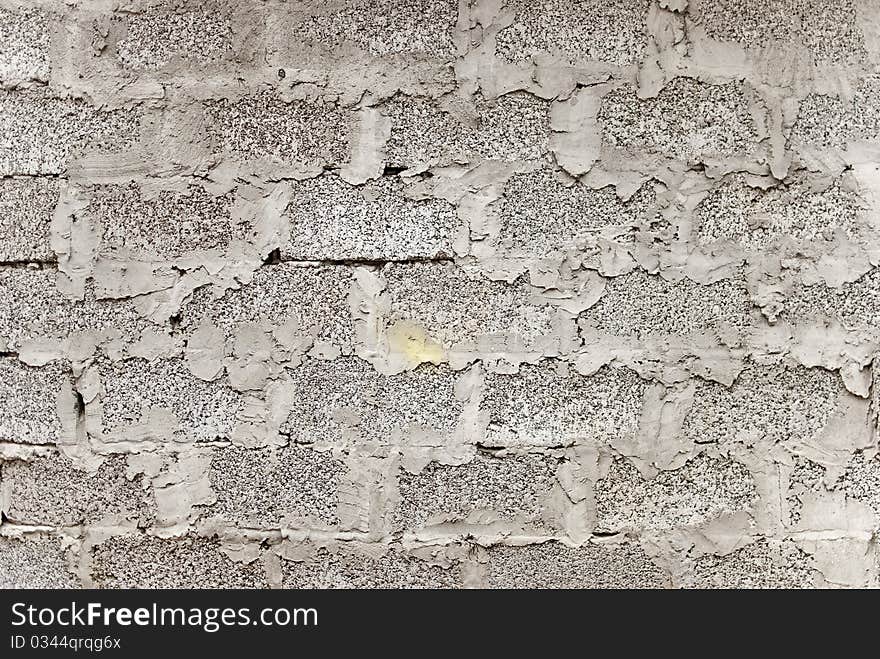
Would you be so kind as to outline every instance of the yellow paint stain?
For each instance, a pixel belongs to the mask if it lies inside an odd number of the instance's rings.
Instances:
[[[445,352],[441,344],[430,338],[422,327],[406,322],[396,324],[389,328],[388,333],[390,348],[392,353],[403,354],[409,362],[416,364],[427,362],[439,364],[446,360]]]

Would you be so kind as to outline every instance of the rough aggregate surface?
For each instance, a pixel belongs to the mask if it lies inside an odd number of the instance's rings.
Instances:
[[[880,0],[527,0],[131,1],[0,0],[0,587],[25,588],[862,588],[880,585]]]

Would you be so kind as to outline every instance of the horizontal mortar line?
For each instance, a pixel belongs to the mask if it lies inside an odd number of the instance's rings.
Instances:
[[[47,179],[58,180],[66,180],[69,174],[65,173],[38,173],[34,174],[30,173],[8,173],[0,174],[0,181],[21,180]]]
[[[380,266],[388,264],[438,263],[446,264],[455,262],[454,257],[409,257],[397,259],[346,258],[340,259],[285,259],[283,258],[276,262],[265,263],[264,265],[274,265],[285,263],[311,265],[344,266]]]
[[[369,532],[342,531],[330,532],[320,529],[306,528],[272,527],[267,528],[225,525],[219,528],[221,533],[237,536],[246,541],[258,544],[268,540],[283,541],[285,533],[293,535],[297,538],[309,538],[317,540],[331,540],[337,542],[362,542],[368,544],[376,544],[382,542],[370,538]],[[88,523],[69,525],[52,525],[30,522],[16,521],[5,517],[0,527],[32,528],[42,530],[62,531],[95,530],[109,531],[114,534],[131,535],[151,535],[152,531],[163,530],[155,525],[145,527],[109,526]],[[201,534],[198,529],[191,528],[179,536],[162,537],[166,541],[178,541],[191,534],[200,537],[210,537]]]
[[[28,462],[38,458],[55,457],[60,451],[56,445],[31,445],[12,443],[7,442],[5,443],[0,443],[0,464],[16,462]]]
[[[44,533],[65,534],[65,529],[76,528],[78,527],[62,527],[51,525],[45,525],[26,523],[16,523],[4,517],[3,521],[0,525],[0,537],[14,537],[14,535],[8,535],[2,532],[3,531],[25,534],[40,533]]]
[[[32,522],[24,521],[9,517],[4,512],[0,525],[0,529],[9,526],[17,528],[29,528],[42,530],[48,532],[65,527],[62,525],[45,524],[38,522]],[[67,528],[71,528],[69,525]]]
[[[50,450],[56,450],[61,447],[58,443],[53,441],[40,444],[22,442],[17,440],[5,439],[0,438],[0,450],[5,447],[11,447],[9,446],[17,447],[32,448]]]
[[[355,267],[359,266],[370,267],[379,267],[390,264],[414,264],[421,263],[454,264],[456,260],[452,257],[410,257],[398,259],[380,259],[358,258],[332,259],[286,259],[272,260],[262,263],[263,267],[284,264],[297,264],[317,266]],[[57,268],[58,260],[12,260],[4,261],[0,260],[0,268],[18,269],[25,268],[44,269]]]
[[[0,268],[8,268],[12,269],[17,268],[37,268],[41,269],[51,267],[55,267],[59,264],[57,260],[49,260],[45,261],[37,260],[7,260],[9,261],[0,260]]]

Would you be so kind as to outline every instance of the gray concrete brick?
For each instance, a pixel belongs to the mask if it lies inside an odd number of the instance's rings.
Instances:
[[[770,5],[754,0],[743,2],[727,0],[699,3],[700,23],[711,38],[724,42],[736,43],[748,48],[794,46],[806,48],[821,63],[853,63],[863,61],[866,55],[864,40],[858,25],[857,3],[852,0],[843,0],[832,7],[809,0],[786,0]]]
[[[35,80],[48,81],[50,70],[49,53],[51,38],[51,14],[36,7],[28,7],[23,2],[22,5],[11,9],[0,8],[0,83],[15,83]]]
[[[598,116],[603,140],[608,146],[638,156],[656,155],[687,161],[744,155],[756,148],[758,138],[757,129],[750,113],[748,98],[741,83],[732,82],[722,85],[708,85],[689,78],[677,78],[665,86],[656,98],[642,100],[637,97],[634,89],[625,87],[615,89],[605,96]],[[657,117],[663,117],[665,121],[656,121]]]
[[[353,269],[346,266],[315,266],[289,263],[259,268],[250,282],[227,292],[218,299],[210,288],[198,289],[181,308],[181,329],[187,332],[195,330],[202,321],[209,321],[224,331],[227,337],[232,337],[239,326],[244,323],[262,324],[270,329],[295,320],[302,334],[312,337],[315,341],[334,346],[347,355],[352,351],[352,324],[349,297],[351,290]]]
[[[725,556],[705,555],[695,560],[693,566],[683,577],[681,585],[690,588],[710,589],[719,588],[756,589],[778,589],[809,588],[813,586],[813,571],[810,566],[809,556],[799,549],[791,541],[771,542],[759,540]]]
[[[97,251],[100,256],[142,260],[192,257],[210,250],[223,251],[235,240],[243,242],[252,237],[254,229],[248,221],[232,218],[232,208],[235,197],[232,192],[218,197],[212,195],[199,186],[194,185],[184,192],[164,190],[149,194],[136,184],[101,186],[87,193],[88,205],[84,211],[100,227],[101,241]]]
[[[99,110],[82,100],[54,97],[43,89],[36,88],[31,90],[0,91],[0,123],[9,127],[0,143],[0,176],[21,175],[46,175],[63,174],[74,158],[92,152],[124,150],[136,142],[139,130],[138,111],[129,109]]]
[[[880,136],[880,76],[868,76],[847,96],[840,96],[816,93],[810,94],[800,102],[796,121],[791,131],[791,141],[795,148],[832,149],[845,149],[849,143],[871,140],[876,141]]]
[[[251,449],[232,447],[215,450],[212,460],[209,475],[211,486],[218,500],[204,510],[205,516],[216,516],[233,525],[244,528],[280,528],[284,523],[289,528],[296,528],[305,522],[307,528],[323,525],[331,526],[338,521],[337,513],[339,481],[346,471],[345,466],[328,453],[316,451],[308,447],[290,446],[285,448]]]
[[[505,5],[506,11],[514,12],[513,24],[500,31],[496,39],[498,55],[509,61],[519,61],[548,53],[578,61],[599,61],[620,66],[637,63],[647,43],[646,27],[649,3],[645,0],[615,0],[611,2],[579,2],[575,0],[553,0],[538,6],[525,0],[516,0]]]
[[[53,362],[40,368],[28,366],[12,358],[0,358],[0,441],[27,444],[55,444],[61,437],[61,424],[56,408],[56,398],[65,380],[69,380],[71,376],[61,363]]]
[[[568,348],[570,337],[569,321],[561,316],[557,310],[538,298],[537,291],[521,279],[511,284],[490,280],[478,272],[439,263],[388,264],[380,273],[387,282],[386,293],[390,301],[390,310],[386,317],[389,324],[400,322],[413,323],[425,329],[429,337],[439,343],[447,350],[467,352],[483,351],[490,352],[549,352]],[[481,300],[477,306],[473,300]]]
[[[172,413],[177,422],[167,430],[179,441],[191,442],[227,440],[232,437],[236,416],[244,406],[243,396],[229,387],[223,379],[207,382],[192,375],[181,359],[161,359],[150,361],[138,358],[119,362],[102,361],[99,366],[102,390],[101,399],[103,429],[118,439],[133,439],[147,428],[156,433],[164,431],[151,414],[159,410]]]
[[[583,376],[573,370],[566,371],[565,365],[548,360],[536,365],[523,364],[517,374],[487,373],[481,408],[487,412],[489,425],[486,443],[491,446],[543,445],[556,446],[589,440],[610,441],[618,437],[632,437],[637,432],[646,383],[632,371],[622,368],[605,368],[591,376]]]
[[[447,59],[453,57],[456,51],[453,36],[458,13],[458,3],[453,0],[433,0],[427,3],[419,0],[405,0],[401,2],[386,0],[344,0],[324,5],[306,8],[307,15],[294,21],[288,16],[279,26],[286,28],[287,43],[303,43],[313,47],[319,47],[321,52],[345,52],[353,48],[373,56],[405,55],[414,56],[425,55]]]
[[[854,455],[848,463],[842,476],[838,482],[834,484],[834,488],[841,490],[851,499],[865,504],[880,517],[880,459],[872,457],[863,452]],[[818,486],[819,478],[824,477],[824,472],[819,469],[818,477],[814,482]]]
[[[221,551],[220,541],[190,535],[179,538],[161,539],[144,533],[110,537],[91,549],[90,576],[98,588],[264,588],[268,586],[264,570],[260,562],[246,564],[234,561]]]
[[[728,279],[704,286],[688,279],[669,281],[660,276],[646,274],[642,271],[635,271],[630,274],[609,279],[603,296],[597,304],[581,314],[579,322],[582,327],[599,330],[617,336],[675,336],[684,337],[698,333],[712,332],[742,337],[752,324],[752,304],[747,290],[741,281]]]
[[[779,365],[758,366],[749,364],[730,388],[717,383],[699,380],[695,383],[694,402],[684,422],[682,434],[695,440],[716,442],[720,445],[732,446],[739,442],[756,443],[786,443],[815,441],[836,414],[843,412],[848,401],[855,398],[846,391],[840,378],[836,373],[819,368]]]
[[[647,186],[628,201],[622,201],[611,187],[595,190],[573,181],[566,182],[550,169],[540,169],[535,171],[512,176],[504,188],[504,196],[498,201],[500,221],[500,244],[503,252],[541,257],[560,251],[582,249],[614,227],[619,227],[628,242],[634,227],[644,227],[653,219],[656,203],[656,194]]]
[[[794,180],[788,186],[763,190],[748,186],[743,177],[734,177],[712,190],[697,208],[697,242],[702,245],[710,245],[724,241],[728,241],[750,252],[763,253],[774,244],[789,239],[816,247],[824,241],[831,241],[839,231],[858,243],[876,240],[877,236],[865,214],[865,206],[856,193],[836,184],[824,190],[813,190],[808,180]]]
[[[390,549],[383,553],[370,546],[356,548],[343,548],[318,551],[317,555],[303,561],[283,560],[282,565],[282,584],[284,588],[331,589],[351,588],[388,589],[436,589],[461,588],[463,583],[459,566],[444,567],[396,549]]]
[[[398,476],[399,502],[392,516],[392,523],[395,529],[414,531],[431,526],[493,518],[513,525],[524,524],[532,528],[553,528],[546,502],[555,482],[556,458],[535,454],[501,457],[478,455],[469,463],[454,466],[431,463],[418,474],[401,471]]]
[[[92,295],[81,301],[72,299],[61,293],[56,286],[57,271],[53,268],[38,269],[32,268],[0,268],[0,349],[17,350],[26,342],[47,339],[65,339],[76,333],[88,331],[114,333],[132,340],[150,323],[141,318],[131,300],[95,300]]]
[[[250,161],[263,159],[278,164],[318,167],[325,166],[338,166],[348,161],[348,134],[353,122],[347,112],[328,102],[296,100],[286,102],[266,90],[233,101],[227,100],[209,101],[205,107],[208,134],[217,153],[224,153],[235,159]]]
[[[415,443],[422,433],[454,438],[463,413],[464,402],[455,397],[456,374],[448,368],[424,365],[415,370],[389,376],[380,375],[370,364],[360,359],[348,357],[330,361],[310,359],[289,372],[292,381],[290,391],[294,406],[286,422],[281,429],[292,441],[299,443],[361,441]]]
[[[0,180],[0,232],[4,236],[0,244],[0,262],[45,262],[54,260],[55,256],[51,248],[49,237],[52,218],[59,197],[60,183],[56,178],[9,178]]]
[[[176,61],[183,61],[194,67],[214,63],[229,55],[232,48],[232,29],[231,4],[219,2],[208,2],[199,7],[192,5],[194,10],[166,11],[160,6],[147,8],[139,13],[116,15],[113,19],[124,36],[115,45],[115,57],[124,68],[149,71],[161,69]]]
[[[495,545],[488,550],[488,563],[487,586],[491,588],[514,589],[553,588],[640,588],[662,588],[668,586],[669,578],[645,553],[637,544],[588,544],[574,549],[556,541],[522,546]]]
[[[474,110],[462,108],[456,113],[439,109],[429,98],[398,96],[387,103],[383,112],[391,120],[391,135],[386,147],[388,165],[410,167],[433,164],[449,164],[462,161],[471,162],[488,159],[509,161],[538,159],[546,152],[549,135],[549,103],[525,92],[515,92],[491,101],[479,99]],[[470,116],[475,113],[478,118],[475,123]]]
[[[639,531],[659,531],[700,524],[724,514],[751,510],[757,497],[757,492],[751,475],[743,465],[734,461],[700,455],[677,470],[661,472],[653,479],[645,479],[626,459],[616,458],[612,463],[608,474],[596,483],[595,492],[598,514],[597,530],[604,532]]]
[[[845,283],[838,288],[832,288],[822,284],[796,284],[783,302],[780,318],[795,326],[807,326],[817,322],[823,324],[829,319],[839,322],[850,332],[868,337],[878,337],[877,324],[880,319],[880,293],[878,289],[880,270],[872,269],[855,281]]]
[[[290,234],[281,249],[281,258],[296,260],[352,259],[361,260],[399,260],[403,259],[448,257],[453,254],[453,241],[457,233],[465,229],[452,204],[439,200],[414,200],[405,196],[406,182],[398,177],[384,176],[361,187],[354,187],[335,176],[322,176],[292,183],[291,202],[285,214],[290,223]]]
[[[39,534],[28,534],[21,537],[0,537],[0,587],[10,589],[52,589],[80,587],[80,580],[72,571],[68,563],[62,540],[58,537]]]
[[[115,520],[119,522],[126,520],[147,523],[152,517],[149,491],[144,488],[141,476],[130,480],[126,475],[125,459],[120,457],[109,458],[93,473],[77,468],[70,459],[60,454],[56,454],[27,461],[4,462],[0,474],[7,509],[3,511],[7,518],[16,523],[36,525],[66,526]]]

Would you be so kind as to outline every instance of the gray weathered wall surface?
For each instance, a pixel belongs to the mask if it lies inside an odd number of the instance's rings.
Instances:
[[[880,569],[880,462],[878,452],[880,309],[880,3],[876,0],[544,0],[104,1],[0,0],[0,586],[214,586],[219,587],[462,586],[876,586]]]

